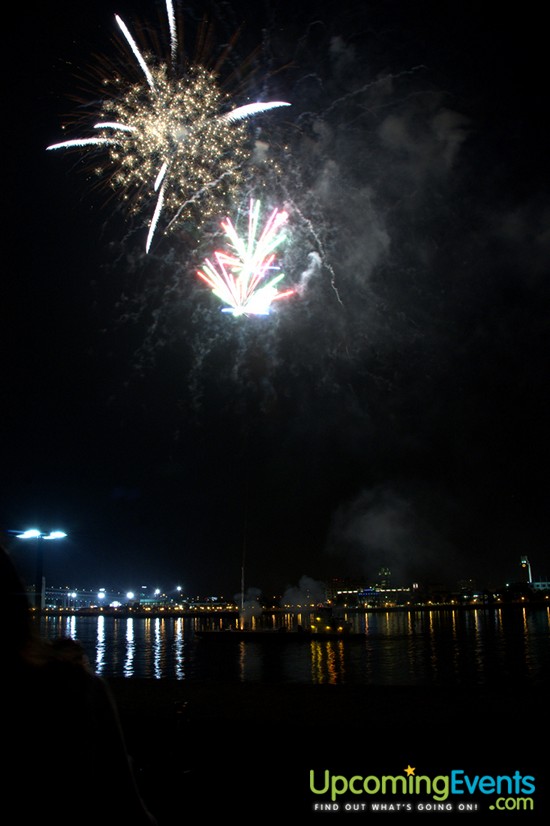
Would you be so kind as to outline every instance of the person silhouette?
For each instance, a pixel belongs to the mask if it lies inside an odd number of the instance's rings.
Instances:
[[[91,670],[83,649],[78,642],[68,639],[51,642],[42,639],[37,632],[24,586],[9,553],[0,544],[0,635],[2,668],[3,752],[7,760],[3,769],[3,810],[10,813],[12,823],[68,821],[84,824],[135,824],[139,826],[158,826],[157,818],[149,811],[140,792],[127,748],[117,707],[106,683]]]

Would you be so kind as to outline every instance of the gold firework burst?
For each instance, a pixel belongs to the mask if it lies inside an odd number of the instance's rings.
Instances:
[[[199,64],[189,65],[182,74],[174,70],[177,45],[172,0],[166,0],[171,39],[171,62],[164,62],[143,54],[123,21],[117,16],[116,21],[140,69],[140,80],[131,83],[119,73],[103,82],[110,92],[99,108],[93,137],[78,138],[50,145],[47,149],[105,149],[114,171],[109,180],[134,213],[141,212],[154,203],[146,244],[148,252],[162,215],[170,215],[166,228],[172,227],[182,220],[191,218],[199,224],[213,215],[224,211],[231,200],[236,198],[245,165],[251,154],[245,120],[261,112],[288,104],[284,102],[251,103],[231,109],[229,96],[223,93],[216,73]]]

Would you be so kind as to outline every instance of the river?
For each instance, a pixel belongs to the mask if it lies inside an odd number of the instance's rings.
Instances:
[[[40,633],[48,639],[67,635],[82,644],[92,667],[101,677],[165,679],[200,682],[211,681],[320,684],[437,686],[442,685],[494,685],[504,683],[536,685],[550,683],[550,608],[514,606],[499,607],[440,609],[417,611],[369,611],[348,615],[354,631],[363,632],[360,638],[332,640],[315,639],[303,644],[289,643],[273,646],[261,641],[250,641],[221,645],[198,639],[195,632],[206,625],[223,627],[228,620],[165,616],[137,617],[47,615],[40,618]],[[264,622],[291,627],[305,618],[301,614],[267,617]]]

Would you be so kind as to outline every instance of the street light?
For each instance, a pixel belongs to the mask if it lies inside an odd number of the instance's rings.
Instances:
[[[44,582],[44,557],[42,540],[56,540],[64,538],[68,535],[60,530],[51,531],[47,533],[36,529],[29,529],[16,534],[16,538],[27,540],[32,539],[36,540],[36,570],[35,593],[35,608],[39,610],[43,610],[45,593]]]

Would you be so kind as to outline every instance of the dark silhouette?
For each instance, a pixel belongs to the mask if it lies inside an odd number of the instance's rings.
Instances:
[[[2,739],[4,762],[2,781],[3,810],[10,813],[11,823],[41,822],[155,825],[157,821],[147,808],[140,794],[132,768],[116,706],[106,683],[91,671],[81,645],[71,639],[48,642],[38,635],[23,584],[7,552],[0,546],[0,633],[3,671],[2,688]]]

